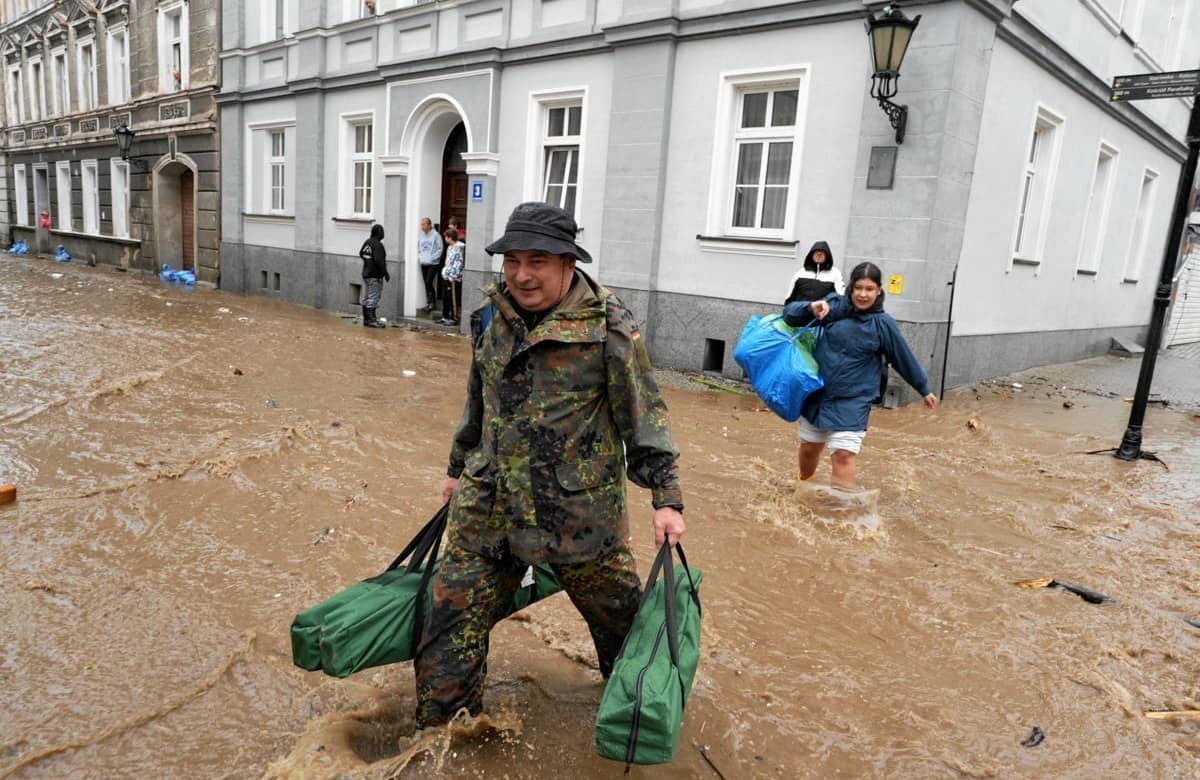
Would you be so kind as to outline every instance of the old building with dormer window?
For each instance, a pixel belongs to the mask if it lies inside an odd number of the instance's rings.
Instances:
[[[60,244],[78,261],[130,269],[191,268],[201,282],[216,284],[219,272],[219,164],[216,115],[218,3],[213,0],[55,0],[5,0],[0,25],[0,59],[3,65],[4,175],[9,241],[24,240],[33,251],[52,254]]]

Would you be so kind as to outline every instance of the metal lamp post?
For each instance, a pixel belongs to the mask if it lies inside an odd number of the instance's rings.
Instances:
[[[913,33],[921,18],[920,14],[912,19],[906,18],[897,4],[890,4],[883,9],[878,16],[868,13],[867,24],[874,70],[872,77],[871,96],[876,99],[895,130],[897,144],[903,143],[907,119],[907,106],[898,105],[889,100],[897,94],[900,69]]]

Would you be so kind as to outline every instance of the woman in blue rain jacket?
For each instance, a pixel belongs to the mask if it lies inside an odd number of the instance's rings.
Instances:
[[[853,486],[856,474],[856,459],[866,433],[871,403],[879,394],[881,374],[881,356],[886,358],[906,381],[923,396],[925,405],[934,410],[939,402],[931,392],[926,374],[901,333],[895,320],[883,310],[884,295],[881,270],[872,263],[862,263],[852,270],[846,295],[830,294],[823,301],[790,303],[784,309],[784,319],[791,326],[801,326],[818,318],[822,331],[814,352],[825,386],[806,400],[799,424],[799,479],[808,480],[815,472],[822,452],[827,444],[831,450],[832,486],[847,490]]]

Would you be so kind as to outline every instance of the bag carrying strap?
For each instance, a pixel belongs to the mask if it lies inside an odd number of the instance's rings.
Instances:
[[[436,540],[440,539],[444,530],[448,512],[448,503],[441,507],[438,511],[401,551],[385,571],[391,571],[400,567],[409,556],[414,554],[414,566],[410,566],[410,571],[419,566],[426,556]]]
[[[694,603],[700,608],[700,602],[697,588],[690,572],[682,546],[677,542],[673,549],[668,542],[664,542],[649,572],[639,609],[644,606],[654,585],[661,573],[664,581],[664,595],[665,623],[671,660],[674,665],[679,666],[678,633],[678,612],[676,600],[674,564],[672,549],[678,552],[684,572],[688,579],[690,595]]]

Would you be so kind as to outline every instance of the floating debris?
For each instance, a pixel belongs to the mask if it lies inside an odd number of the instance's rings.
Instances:
[[[1117,600],[1107,595],[1083,586],[1054,579],[1049,577],[1018,581],[1013,583],[1020,587],[1028,589],[1053,588],[1059,588],[1075,594],[1089,603],[1098,604],[1113,603]]]
[[[1028,737],[1020,743],[1022,746],[1031,748],[1038,746],[1044,742],[1045,738],[1045,733],[1040,727],[1035,726]]]

